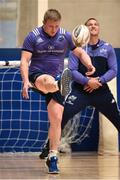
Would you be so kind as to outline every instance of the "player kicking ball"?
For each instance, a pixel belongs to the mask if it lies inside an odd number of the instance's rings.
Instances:
[[[69,49],[79,57],[81,61],[86,67],[89,73],[92,74],[94,73],[95,69],[91,62],[90,58],[84,50],[75,46],[72,40],[71,34],[67,31],[60,27],[61,19],[61,14],[55,9],[50,9],[45,12],[43,20],[43,24],[41,27],[37,27],[27,35],[24,41],[22,49],[22,53],[20,67],[21,75],[23,82],[22,96],[27,99],[29,99],[28,89],[34,87],[35,91],[37,91],[44,96],[46,101],[48,114],[48,118],[50,123],[48,134],[49,138],[49,153],[46,161],[46,165],[48,169],[48,173],[55,174],[59,174],[58,163],[58,148],[60,143],[61,133],[61,125],[62,117],[64,109],[64,97],[68,88],[63,86],[63,84],[64,78],[67,71],[64,72],[64,60],[67,50]],[[61,77],[60,82],[57,78]]]

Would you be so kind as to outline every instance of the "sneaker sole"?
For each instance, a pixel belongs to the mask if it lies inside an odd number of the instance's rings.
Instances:
[[[61,93],[63,96],[67,96],[71,90],[71,83],[70,83],[72,80],[72,76],[71,71],[67,68],[65,69],[64,70],[61,77],[61,83],[60,81],[61,87]]]
[[[61,172],[49,172],[48,170],[48,174],[59,174]]]

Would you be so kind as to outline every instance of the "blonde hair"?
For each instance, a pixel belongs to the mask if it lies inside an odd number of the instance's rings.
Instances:
[[[61,20],[61,15],[58,10],[54,9],[49,9],[45,12],[43,22],[44,25],[47,21],[48,20],[58,21]]]

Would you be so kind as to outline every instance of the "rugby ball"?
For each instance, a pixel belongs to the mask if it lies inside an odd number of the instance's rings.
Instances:
[[[90,38],[90,34],[89,30],[87,26],[81,24],[81,25],[76,26],[73,30],[72,33],[72,37],[73,43],[74,43],[76,47],[82,47],[86,45],[87,44],[88,44]]]

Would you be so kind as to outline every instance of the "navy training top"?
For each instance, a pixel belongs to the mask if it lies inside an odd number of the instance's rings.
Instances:
[[[95,66],[96,70],[94,74],[91,76],[96,77],[100,77],[102,84],[104,84],[111,80],[115,77],[116,77],[117,73],[117,61],[115,52],[112,46],[106,42],[102,41],[104,40],[99,40],[97,44],[95,45],[89,45],[89,44],[85,47],[84,48],[90,57],[91,57],[92,63]],[[85,75],[85,74],[87,70],[86,68],[76,56],[71,52],[69,58],[69,68],[71,69],[73,78],[74,81],[82,85],[86,85],[88,81],[88,79]]]

